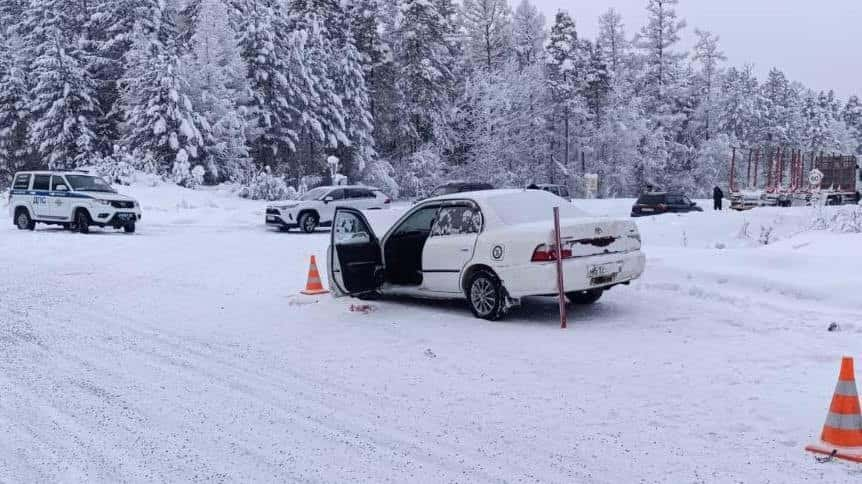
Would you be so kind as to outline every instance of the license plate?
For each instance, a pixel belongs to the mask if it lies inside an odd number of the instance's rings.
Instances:
[[[275,216],[267,216],[266,219],[266,221],[274,221],[276,220]]]
[[[121,220],[130,220],[135,215],[126,213],[120,213],[122,214],[117,214],[117,217]]]
[[[641,208],[641,211],[644,212],[654,212],[654,209],[652,208]]]
[[[589,277],[593,278],[600,277],[617,274],[621,271],[621,263],[607,263],[609,264],[594,265],[589,267],[588,272]]]

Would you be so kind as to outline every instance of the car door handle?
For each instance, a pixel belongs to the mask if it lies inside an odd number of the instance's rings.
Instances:
[[[463,252],[469,252],[470,250],[470,248],[461,248],[460,251]]]

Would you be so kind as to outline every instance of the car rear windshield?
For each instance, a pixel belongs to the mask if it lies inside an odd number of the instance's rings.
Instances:
[[[99,177],[87,175],[67,175],[66,177],[73,190],[78,191],[101,192],[111,193],[115,192],[105,180]]]
[[[588,213],[563,200],[545,191],[533,190],[521,192],[497,195],[489,198],[488,201],[502,221],[508,225],[512,225],[553,220],[553,207],[560,207],[560,218],[574,218],[591,216]]]
[[[665,203],[665,195],[661,194],[644,194],[646,195],[641,195],[637,202],[638,204],[643,205],[656,205]]]

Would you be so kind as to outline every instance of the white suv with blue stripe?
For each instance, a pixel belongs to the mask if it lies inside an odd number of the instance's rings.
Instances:
[[[136,200],[118,193],[105,180],[82,171],[33,171],[16,173],[9,197],[9,210],[14,224],[21,230],[33,230],[38,223],[59,225],[81,233],[87,233],[90,226],[121,228],[128,233],[135,232],[136,223],[142,218],[140,206]]]

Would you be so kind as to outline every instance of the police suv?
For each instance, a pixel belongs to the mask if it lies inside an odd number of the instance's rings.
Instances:
[[[9,197],[9,210],[14,224],[21,230],[33,230],[36,223],[59,225],[81,233],[87,233],[90,226],[121,228],[128,233],[135,232],[136,222],[140,220],[142,215],[138,202],[131,198],[117,193],[105,180],[82,171],[34,171],[16,173]]]

